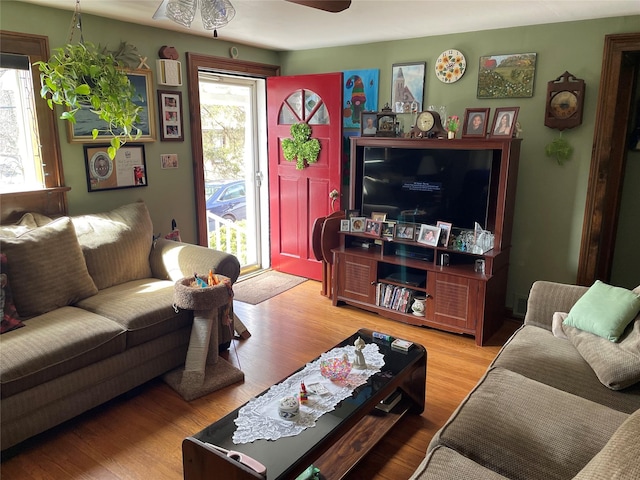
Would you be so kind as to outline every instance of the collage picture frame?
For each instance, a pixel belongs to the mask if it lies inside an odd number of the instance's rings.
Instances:
[[[178,91],[158,90],[158,104],[160,128],[160,137],[161,141],[184,141],[182,107],[182,93]]]

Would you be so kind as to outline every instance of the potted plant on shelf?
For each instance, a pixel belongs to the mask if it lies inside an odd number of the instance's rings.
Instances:
[[[108,154],[113,159],[117,151],[127,140],[134,140],[140,137],[141,131],[135,125],[139,120],[138,115],[142,108],[135,103],[136,93],[124,69],[126,65],[115,58],[113,54],[90,43],[68,44],[61,48],[55,49],[52,57],[47,62],[41,61],[34,63],[40,70],[41,89],[40,94],[47,101],[49,108],[54,109],[54,105],[61,105],[67,108],[59,118],[75,123],[75,113],[82,108],[87,108],[106,123],[106,131],[111,137]],[[93,128],[92,135],[93,139],[98,138],[99,130]]]

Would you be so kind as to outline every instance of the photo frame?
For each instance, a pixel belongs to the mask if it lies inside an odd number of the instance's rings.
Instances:
[[[156,128],[153,88],[153,71],[146,69],[127,70],[127,75],[137,94],[140,98],[135,98],[134,103],[142,108],[139,115],[140,122],[135,125],[142,131],[141,136],[134,141],[139,142],[152,142],[157,139]],[[83,107],[75,113],[76,123],[66,122],[69,143],[100,144],[110,141],[111,135],[106,129],[108,124],[89,111],[89,107]],[[100,131],[95,140],[92,136],[92,131],[95,127]]]
[[[350,220],[348,219],[342,219],[340,222],[340,231],[343,232],[350,232],[351,224]]]
[[[415,238],[416,224],[410,223],[397,223],[394,229],[393,240],[406,240],[413,241]]]
[[[484,138],[486,137],[488,125],[490,121],[490,108],[466,108],[463,123],[462,138]]]
[[[394,230],[396,222],[390,221],[383,221],[382,223],[382,227],[381,236],[385,238],[390,238],[392,239],[394,235]]]
[[[363,232],[365,231],[366,223],[366,218],[364,217],[351,217],[350,219],[351,225],[350,223],[351,231],[352,232]]]
[[[495,112],[490,134],[490,138],[509,138],[513,137],[519,109],[519,107],[504,107],[502,108],[497,108]]]
[[[391,106],[394,113],[409,113],[423,111],[425,80],[426,62],[414,62],[412,63],[400,63],[392,65],[391,94]]]
[[[372,212],[371,215],[371,219],[375,221],[385,222],[387,214],[383,212]]]
[[[360,133],[362,137],[371,137],[376,136],[378,126],[377,119],[377,112],[371,111],[361,112],[361,122],[360,120],[361,129]]]
[[[368,235],[375,237],[380,237],[382,228],[382,222],[369,219],[367,219],[365,225],[365,233]]]
[[[440,237],[438,242],[438,246],[448,248],[452,228],[452,224],[447,222],[441,221],[437,221],[436,226],[440,228]]]
[[[509,54],[480,56],[479,63],[477,98],[481,99],[502,98],[525,98],[533,96],[533,92],[537,57],[537,53],[521,53],[517,54]]]
[[[160,131],[160,137],[161,141],[184,141],[182,107],[182,93],[178,91],[157,90]]]
[[[148,185],[144,145],[126,144],[119,148],[114,159],[110,159],[107,153],[108,145],[85,145],[84,150],[87,184],[88,192],[128,188],[142,187]]]
[[[419,243],[435,247],[438,246],[439,239],[441,231],[440,227],[424,224],[422,224],[416,241]]]

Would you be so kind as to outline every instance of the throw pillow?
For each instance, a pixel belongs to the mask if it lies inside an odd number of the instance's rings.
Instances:
[[[606,339],[582,330],[564,325],[564,331],[569,339],[584,359],[590,366],[602,384],[613,390],[620,390],[630,386],[640,381],[640,314],[628,327],[617,344]]]
[[[25,326],[20,320],[14,304],[7,273],[7,258],[4,253],[0,253],[0,307],[2,316],[0,326],[0,334]]]
[[[141,202],[121,206],[109,212],[72,217],[80,245],[84,254],[88,270],[98,289],[100,290],[129,281],[152,277],[149,260],[153,237],[153,227],[149,213],[145,204]]]
[[[67,217],[63,217],[44,226],[33,229],[15,238],[0,238],[0,250],[8,256],[8,273],[11,280],[13,295],[16,307],[22,318],[42,314],[60,307],[72,304],[82,299],[97,293],[97,289],[88,272],[71,220]]]
[[[580,472],[575,476],[573,480],[592,480],[596,479],[621,480],[636,479],[640,478],[640,463],[637,458],[640,450],[640,409],[627,418],[611,437],[600,452],[594,456]]]
[[[567,339],[566,335],[563,328],[563,321],[567,318],[568,314],[564,312],[554,312],[552,319],[552,332],[554,336],[563,339]]]
[[[616,342],[627,326],[640,311],[640,297],[633,292],[623,288],[611,286],[597,280],[575,304],[571,309],[564,325],[572,326],[610,340]]]

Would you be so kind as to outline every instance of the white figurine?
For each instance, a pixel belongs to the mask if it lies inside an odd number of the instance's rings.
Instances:
[[[365,359],[362,351],[366,345],[363,339],[359,336],[354,343],[355,349],[355,354],[353,364],[353,368],[358,369],[366,369],[367,367]]]

